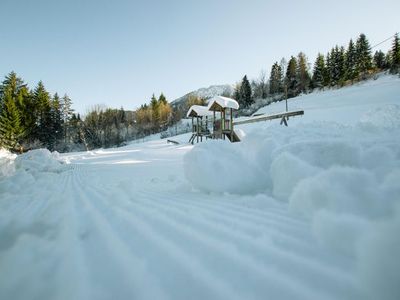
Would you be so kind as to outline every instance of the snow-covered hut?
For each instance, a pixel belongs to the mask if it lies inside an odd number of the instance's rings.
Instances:
[[[216,96],[209,100],[208,109],[213,112],[214,119],[213,124],[213,138],[222,138],[224,139],[226,135],[231,142],[236,142],[241,141],[237,135],[234,131],[233,126],[233,110],[239,110],[239,105],[237,101],[231,98],[220,96]],[[216,112],[220,112],[220,118],[218,121],[216,118]]]
[[[207,106],[194,105],[192,106],[191,106],[187,114],[187,117],[192,119],[192,135],[189,141],[191,143],[195,142],[194,141],[196,137],[197,138],[197,142],[202,141],[204,135],[206,139],[210,136],[210,132],[208,128],[208,117],[211,117],[213,114],[208,108]],[[194,119],[196,119],[196,123],[195,124]]]

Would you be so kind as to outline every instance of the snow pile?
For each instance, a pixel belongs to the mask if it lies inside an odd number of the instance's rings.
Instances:
[[[400,126],[400,105],[394,104],[389,104],[373,110],[368,111],[360,120],[360,124],[364,126],[377,126],[385,128],[395,128]]]
[[[264,193],[287,203],[293,213],[302,215],[310,220],[314,235],[320,243],[345,255],[356,258],[360,289],[373,299],[396,299],[400,293],[400,261],[396,257],[400,251],[400,150],[400,105],[391,105],[367,113],[353,126],[347,126],[326,122],[315,122],[300,124],[296,127],[270,126],[264,133],[258,129],[249,133],[241,144],[232,144],[221,142],[205,143],[193,148],[184,158],[185,175],[194,188],[206,192],[226,192],[234,194],[245,194]]]
[[[4,177],[9,176],[15,171],[13,162],[15,161],[16,155],[15,154],[11,154],[10,152],[3,149],[0,149],[0,179]]]
[[[21,170],[25,171],[29,173],[35,174],[39,172],[53,172],[57,173],[61,171],[63,167],[63,165],[60,159],[58,152],[53,152],[53,153],[46,149],[36,149],[38,150],[33,150],[18,156],[15,160],[15,167],[17,171]]]

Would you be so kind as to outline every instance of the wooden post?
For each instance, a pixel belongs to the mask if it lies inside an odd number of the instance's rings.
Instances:
[[[230,108],[230,127],[231,133],[233,130],[233,110],[234,109]]]
[[[216,113],[214,109],[213,112],[213,137],[215,140],[215,134],[216,124],[215,126],[216,119],[215,121],[216,117]]]
[[[199,117],[197,117],[197,127],[196,125],[197,129],[196,127],[197,131],[197,135],[196,133],[197,137],[197,144],[199,141]]]

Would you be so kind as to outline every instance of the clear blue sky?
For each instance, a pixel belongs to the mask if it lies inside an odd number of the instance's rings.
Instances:
[[[359,0],[313,1],[221,0],[183,1],[86,0],[0,0],[0,73],[2,77],[14,69],[32,88],[41,79],[50,92],[68,93],[73,100],[75,108],[83,114],[89,106],[96,104],[133,109],[149,100],[153,92],[157,94],[164,92],[168,100],[172,100],[192,90],[214,84],[234,83],[246,74],[251,78],[256,78],[262,68],[269,73],[272,63],[283,56],[287,58],[301,51],[305,52],[312,62],[318,52],[326,53],[334,44],[347,45],[349,39],[357,37],[361,31],[365,33],[373,45],[400,30],[400,0],[365,1]],[[391,43],[387,43],[381,47],[386,51]]]

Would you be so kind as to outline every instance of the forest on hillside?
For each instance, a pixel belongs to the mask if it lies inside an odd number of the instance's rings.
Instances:
[[[96,105],[83,117],[73,109],[73,102],[67,94],[61,96],[56,93],[52,95],[47,91],[42,80],[32,89],[14,72],[10,72],[0,84],[0,147],[19,153],[32,149],[43,148],[64,152],[119,146],[129,141],[163,131],[176,124],[184,117],[187,110],[193,104],[205,105],[207,100],[193,95],[182,105],[177,106],[170,103],[163,93],[158,98],[153,94],[149,102],[142,105],[137,110],[114,109]],[[319,53],[312,69],[305,53],[301,52],[287,60],[283,58],[272,65],[269,77],[262,71],[258,79],[250,80],[245,76],[235,87],[233,95],[227,95],[239,101],[242,114],[250,114],[262,105],[297,96],[302,93],[309,93],[316,89],[337,88],[370,78],[377,72],[386,71],[396,74],[400,72],[400,43],[398,34],[394,35],[391,48],[386,54],[379,50],[373,53],[367,37],[361,33],[356,41],[350,40],[346,47],[336,45],[326,54]]]

